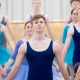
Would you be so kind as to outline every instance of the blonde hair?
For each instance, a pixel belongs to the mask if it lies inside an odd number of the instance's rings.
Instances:
[[[32,5],[34,1],[40,1],[41,3],[41,0],[32,0]]]

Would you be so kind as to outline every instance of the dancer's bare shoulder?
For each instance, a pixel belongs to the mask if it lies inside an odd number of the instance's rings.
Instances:
[[[55,55],[58,54],[62,52],[62,49],[59,43],[55,41],[53,41],[53,51]]]
[[[25,41],[19,48],[19,52],[22,53],[26,54],[27,48],[27,43]]]

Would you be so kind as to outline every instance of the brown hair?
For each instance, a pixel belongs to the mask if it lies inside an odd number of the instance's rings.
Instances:
[[[33,25],[33,21],[36,20],[40,19],[41,17],[45,22],[46,25],[46,19],[43,15],[39,14],[38,15],[34,15],[31,19],[31,22]]]
[[[80,0],[71,0],[70,3],[71,4],[75,1],[76,1],[80,2]]]
[[[76,9],[72,9],[71,12],[71,16],[73,13]]]
[[[24,30],[26,26],[29,22],[30,23],[32,22],[28,21],[24,24]]]

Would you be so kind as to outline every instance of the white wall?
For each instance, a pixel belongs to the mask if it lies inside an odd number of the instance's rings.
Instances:
[[[33,0],[0,0],[2,3],[2,10],[3,14],[8,16],[11,20],[21,21],[25,19],[25,17],[31,13],[32,11],[32,4],[31,6],[32,2],[31,1]],[[42,2],[42,9],[43,13],[48,15],[49,16],[51,20],[63,20],[68,17],[69,14],[70,16],[70,11],[71,9],[69,1],[71,0],[41,0]]]
[[[62,0],[63,2],[62,6],[63,4],[63,13],[62,11],[63,15],[63,19],[67,18],[70,14],[71,13],[71,9],[70,2],[69,1],[71,0]]]
[[[61,14],[60,16],[61,12],[61,0],[50,0],[52,1],[47,0],[47,7],[46,5],[47,8],[46,9],[47,13],[50,17],[50,19],[57,20],[61,20]]]

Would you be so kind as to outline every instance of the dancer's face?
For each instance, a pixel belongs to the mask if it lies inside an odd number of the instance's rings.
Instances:
[[[39,19],[33,21],[33,27],[35,32],[39,33],[43,33],[45,28],[45,22],[43,18],[39,18]]]
[[[72,9],[78,9],[80,6],[80,2],[78,1],[74,1],[71,3]]]
[[[80,22],[80,7],[77,12],[78,14],[78,19]]]
[[[41,5],[41,4],[40,0],[33,0],[32,3],[34,10],[36,10],[40,9]]]
[[[73,21],[78,21],[77,9],[75,9],[72,14],[71,16]]]
[[[32,27],[31,23],[27,23],[25,27],[26,36],[27,35],[32,35],[33,33],[33,25]]]

